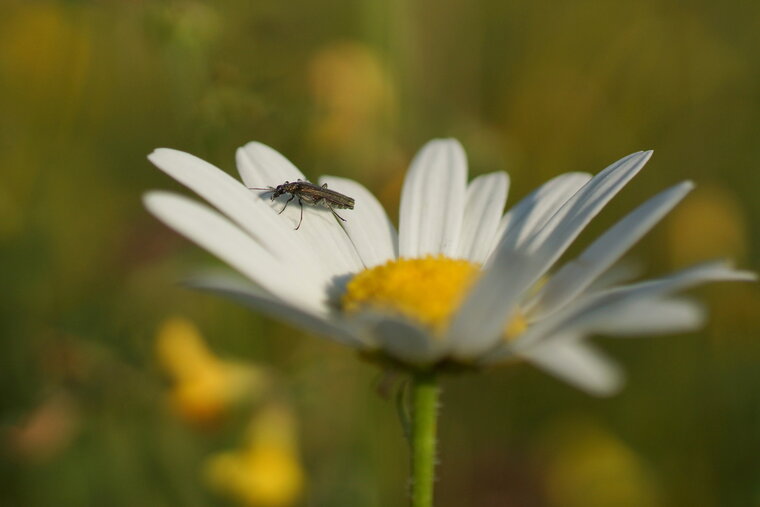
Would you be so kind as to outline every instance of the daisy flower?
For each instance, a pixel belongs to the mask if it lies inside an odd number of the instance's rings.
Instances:
[[[345,222],[336,221],[329,210],[303,205],[303,226],[296,231],[301,209],[292,204],[279,214],[289,195],[272,201],[266,192],[248,189],[307,179],[291,162],[270,147],[253,141],[238,150],[236,160],[242,183],[210,164],[188,153],[160,148],[148,157],[157,167],[204,198],[213,208],[174,193],[154,191],[145,195],[145,205],[160,220],[232,266],[244,277],[214,276],[192,280],[191,285],[220,293],[254,308],[372,355],[417,369],[447,365],[486,366],[519,358],[594,394],[614,393],[622,381],[618,368],[585,339],[592,334],[635,336],[685,331],[701,325],[704,311],[695,303],[673,294],[712,280],[754,280],[754,274],[732,269],[726,261],[705,263],[659,279],[616,285],[615,262],[693,188],[692,182],[682,182],[649,199],[600,236],[577,257],[554,270],[558,259],[599,211],[641,170],[652,152],[631,153],[594,176],[578,172],[562,174],[540,187],[503,214],[510,177],[502,171],[480,176],[468,184],[466,153],[456,140],[429,141],[414,158],[403,184],[398,232],[375,197],[357,181],[324,175],[318,182],[355,199],[355,210],[340,210]]]
[[[480,176],[468,184],[466,155],[457,140],[432,140],[416,154],[403,184],[398,232],[375,197],[358,182],[325,175],[318,183],[354,199],[354,210],[341,210],[342,222],[329,209],[306,205],[301,227],[299,206],[287,206],[287,194],[272,201],[270,193],[256,189],[307,179],[291,162],[270,147],[252,141],[237,151],[237,166],[243,183],[214,166],[185,152],[158,148],[148,157],[157,167],[204,198],[214,208],[180,195],[155,190],[144,197],[147,208],[166,224],[224,261],[243,276],[207,276],[191,281],[191,285],[225,295],[251,307],[354,348],[365,355],[410,370],[413,380],[410,432],[413,457],[413,506],[432,506],[437,390],[435,374],[449,367],[479,368],[522,359],[588,392],[601,395],[614,393],[622,383],[619,368],[586,339],[591,335],[640,336],[684,331],[700,326],[704,312],[698,304],[675,294],[708,281],[755,280],[755,274],[735,270],[724,261],[704,263],[658,279],[625,284],[624,270],[616,269],[617,260],[694,188],[692,182],[679,183],[644,202],[590,244],[578,257],[556,267],[561,256],[602,208],[641,170],[652,152],[635,152],[594,175],[577,172],[562,174],[538,188],[503,214],[509,186],[509,176],[502,171]]]

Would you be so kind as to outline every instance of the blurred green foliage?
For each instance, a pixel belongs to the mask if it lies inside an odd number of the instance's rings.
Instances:
[[[657,190],[687,177],[696,180],[699,190],[632,252],[655,274],[714,256],[732,256],[746,268],[758,270],[760,77],[760,3],[658,0],[557,2],[514,0],[272,2],[167,0],[4,0],[0,6],[0,259],[2,269],[0,383],[0,504],[9,506],[150,505],[220,505],[224,502],[205,487],[200,470],[205,457],[239,442],[245,419],[234,414],[218,426],[202,430],[186,425],[168,408],[166,383],[153,354],[156,329],[167,316],[181,314],[198,324],[220,355],[274,366],[297,411],[308,483],[302,505],[383,506],[404,504],[407,454],[391,403],[376,394],[377,371],[345,350],[224,302],[176,286],[183,274],[215,261],[147,215],[139,200],[145,189],[178,187],[149,165],[145,156],[158,145],[187,150],[233,173],[233,150],[251,139],[268,143],[288,156],[312,178],[324,173],[354,177],[378,193],[394,217],[405,166],[421,143],[436,136],[456,136],[469,152],[471,174],[508,169],[513,180],[511,203],[547,178],[569,170],[596,171],[633,150],[655,148],[654,160],[582,237],[582,243]],[[709,287],[700,293],[713,310],[710,325],[701,333],[632,343],[608,340],[603,344],[629,371],[630,385],[614,400],[594,400],[524,366],[446,380],[441,425],[440,506],[743,506],[760,504],[760,291],[752,284]]]

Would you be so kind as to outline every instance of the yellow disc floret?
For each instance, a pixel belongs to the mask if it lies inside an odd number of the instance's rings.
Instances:
[[[342,298],[342,308],[350,314],[365,310],[388,312],[408,317],[439,333],[443,330],[480,272],[480,265],[464,260],[430,255],[422,258],[405,258],[397,259],[361,272],[351,279]]]

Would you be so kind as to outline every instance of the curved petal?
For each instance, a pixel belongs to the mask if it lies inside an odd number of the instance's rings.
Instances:
[[[620,257],[681,201],[694,186],[692,182],[684,182],[658,194],[630,213],[596,240],[576,259],[563,266],[545,285],[534,301],[537,307],[531,310],[531,318],[539,318],[556,310],[569,302],[584,290],[600,275],[613,265]]]
[[[623,373],[619,366],[601,353],[590,344],[580,340],[564,338],[553,341],[549,344],[534,348],[522,355],[527,360],[537,367],[554,376],[590,394],[598,396],[611,396],[618,392],[622,386],[624,378]]]
[[[457,251],[457,257],[468,259],[473,262],[480,264],[484,263],[489,254],[497,232],[507,197],[509,185],[509,176],[504,172],[495,172],[475,178],[468,186],[464,216]]]
[[[229,275],[213,274],[207,274],[198,276],[186,281],[184,284],[192,288],[215,293],[248,307],[272,316],[290,324],[295,327],[326,337],[343,344],[362,349],[371,347],[352,334],[347,327],[322,315],[310,312],[279,300],[257,286]]]
[[[405,363],[422,366],[431,364],[442,358],[445,352],[442,342],[433,338],[423,329],[409,320],[372,312],[362,312],[355,319],[359,326],[377,341],[381,349],[393,357]]]
[[[504,253],[500,257],[500,262],[494,264],[484,271],[454,316],[445,339],[451,348],[453,357],[464,360],[469,360],[479,356],[489,350],[500,340],[522,294],[536,269],[532,267],[530,257],[519,251],[509,251],[509,258]],[[514,266],[523,267],[516,270]]]
[[[621,305],[606,312],[599,313],[582,324],[584,332],[612,336],[631,336],[638,337],[646,335],[668,334],[692,331],[702,326],[705,320],[705,311],[701,305],[692,301],[680,299],[668,299],[656,298],[637,301],[633,301],[626,305]]]
[[[572,196],[590,180],[592,176],[587,173],[573,172],[560,175],[547,182],[524,198],[504,215],[499,226],[499,232],[494,239],[492,250],[496,248],[510,248],[515,249],[522,245],[526,239],[537,232]]]
[[[629,283],[638,278],[644,273],[644,267],[643,263],[635,259],[624,259],[614,264],[606,271],[599,276],[587,287],[582,291],[581,295],[603,290]]]
[[[170,227],[221,259],[253,281],[282,300],[317,313],[327,312],[325,292],[321,286],[299,279],[288,265],[284,264],[277,258],[273,256],[252,238],[225,218],[207,207],[197,202],[176,194],[154,191],[144,195],[144,202],[149,211]]]
[[[566,332],[591,333],[599,327],[609,333],[613,328],[608,316],[618,316],[622,319],[630,320],[631,315],[641,317],[643,310],[656,308],[655,302],[669,295],[707,282],[726,281],[749,281],[757,279],[755,274],[732,269],[728,263],[721,261],[698,265],[663,278],[606,290],[587,295],[579,299],[576,303],[556,312],[533,324],[511,347],[517,350],[523,350],[543,341],[552,340],[553,336]],[[700,317],[695,308],[690,314],[679,311],[684,320],[681,326],[686,328]],[[646,333],[649,323],[640,321],[640,333]],[[631,326],[621,326],[621,330],[628,334],[636,332]],[[652,320],[671,319],[668,315],[652,315]],[[644,307],[636,307],[640,304],[649,305]],[[666,306],[663,311],[669,311]],[[632,314],[626,315],[629,310]]]
[[[237,150],[236,155],[237,168],[241,177],[249,187],[261,187],[276,186],[288,181],[306,180],[304,174],[284,156],[272,148],[259,142],[250,142]]]
[[[312,281],[324,284],[328,280],[309,251],[301,248],[297,236],[277,225],[277,218],[273,216],[268,205],[256,197],[243,185],[223,171],[193,155],[172,149],[161,148],[156,150],[148,156],[149,160],[161,170],[198,194],[239,225],[270,253],[291,265],[299,275]]]
[[[599,212],[643,167],[652,155],[652,151],[633,153],[614,163],[595,176],[585,185],[548,220],[545,225],[528,239],[523,247],[530,253],[540,253],[546,260],[547,268],[564,252],[567,247]]]
[[[511,319],[523,295],[551,266],[587,224],[601,209],[641,168],[650,156],[652,152],[640,152],[624,158],[602,171],[578,191],[537,231],[529,236],[522,244],[514,245],[507,238],[499,244],[490,262],[454,317],[449,338],[457,357],[464,358],[476,356],[497,343],[507,322]]]
[[[342,225],[355,247],[365,266],[369,268],[383,263],[397,257],[398,247],[398,237],[395,228],[388,218],[382,206],[372,193],[368,191],[365,187],[350,179],[328,176],[324,176],[319,180],[321,184],[325,183],[332,189],[354,198],[356,207],[346,216],[346,221]]]
[[[401,194],[399,237],[399,253],[401,257],[419,257],[430,254],[442,254],[451,257],[455,255],[463,218],[467,173],[467,162],[463,148],[455,139],[429,141],[416,155],[406,176]]]
[[[297,237],[301,248],[317,256],[320,267],[331,279],[364,269],[359,256],[349,238],[328,209],[307,205],[299,206],[297,198],[288,205],[289,196],[284,195],[270,204],[279,215],[280,227]],[[236,158],[239,171],[243,180],[248,187],[262,187],[275,186],[288,181],[306,180],[302,173],[280,153],[261,143],[252,142],[237,150]],[[268,193],[258,191],[262,199],[269,203]],[[297,231],[293,231],[299,223],[303,224]],[[303,220],[301,223],[301,211],[303,211]]]

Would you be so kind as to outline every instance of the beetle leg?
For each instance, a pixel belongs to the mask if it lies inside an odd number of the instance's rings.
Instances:
[[[294,199],[295,195],[294,193],[286,202],[283,208],[278,213],[278,214],[282,214],[289,203],[290,202]],[[300,198],[299,201],[300,203]]]
[[[346,220],[336,213],[332,206],[327,205],[327,206],[335,217],[339,219],[344,222],[346,221]]]
[[[303,206],[301,198],[299,196],[298,204],[299,202],[300,210],[300,219],[298,224],[295,230],[297,230],[300,228],[303,218]]]

